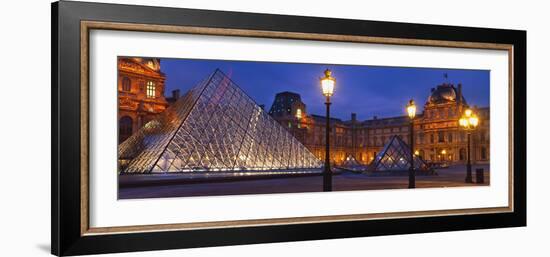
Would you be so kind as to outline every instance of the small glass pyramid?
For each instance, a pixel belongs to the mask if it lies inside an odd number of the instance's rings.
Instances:
[[[410,148],[399,136],[393,135],[390,139],[386,144],[381,152],[377,154],[375,158],[369,166],[368,171],[404,171],[410,169]],[[428,166],[427,166],[426,162],[416,155],[414,155],[414,166],[415,170],[426,170]]]
[[[353,155],[348,155],[341,165],[339,166],[346,167],[350,167],[361,166],[361,164],[357,161]]]

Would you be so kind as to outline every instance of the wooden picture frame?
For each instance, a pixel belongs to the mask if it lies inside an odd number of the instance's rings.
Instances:
[[[383,22],[245,13],[91,3],[61,1],[52,4],[52,251],[54,255],[71,255],[245,244],[369,236],[525,226],[526,222],[526,31]],[[509,205],[505,207],[387,213],[379,214],[361,214],[250,220],[200,222],[176,224],[128,226],[97,228],[89,226],[89,105],[89,58],[88,43],[90,31],[95,29],[129,31],[216,35],[259,38],[273,38],[343,42],[370,43],[395,45],[434,46],[440,47],[507,50],[509,54],[509,141]]]

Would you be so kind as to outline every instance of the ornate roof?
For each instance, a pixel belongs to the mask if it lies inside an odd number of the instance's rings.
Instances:
[[[437,88],[433,89],[431,94],[429,98],[428,99],[428,103],[437,104],[439,104],[451,102],[456,102],[457,98],[459,94],[457,88],[455,88],[453,84],[449,84],[446,83],[439,85],[438,84]],[[463,96],[461,96],[463,104],[464,103],[466,102]]]
[[[119,57],[118,62],[118,67],[119,71],[134,73],[141,75],[155,77],[159,78],[164,79],[165,75],[160,69],[160,59],[154,58],[143,58],[133,57],[129,58],[123,57]]]
[[[160,71],[160,59],[158,58],[150,58],[134,57],[133,60],[143,65],[152,70],[156,71]]]

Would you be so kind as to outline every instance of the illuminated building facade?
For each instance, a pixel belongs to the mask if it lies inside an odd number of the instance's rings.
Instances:
[[[153,119],[167,108],[168,104],[164,96],[164,88],[165,76],[160,69],[160,59],[154,58],[118,58],[118,113],[119,143],[124,141],[149,121]]]
[[[432,89],[422,111],[414,120],[414,145],[415,153],[428,163],[437,163],[454,164],[466,162],[467,146],[466,132],[458,124],[458,120],[468,105],[462,93],[462,86],[444,83]],[[409,140],[409,118],[405,116],[382,118],[374,117],[368,120],[360,121],[356,119],[356,114],[352,113],[350,120],[331,118],[330,142],[331,146],[331,163],[342,164],[349,155],[362,164],[369,164],[393,136],[399,136],[407,145]],[[284,92],[277,95],[269,113],[273,117],[292,133],[312,152],[320,159],[324,160],[325,152],[325,117],[316,115],[307,115],[306,106],[300,99],[298,93]],[[490,158],[489,144],[490,136],[489,132],[490,116],[489,107],[479,108],[473,107],[475,112],[480,118],[480,125],[472,134],[472,147],[471,158],[473,163],[488,163]]]

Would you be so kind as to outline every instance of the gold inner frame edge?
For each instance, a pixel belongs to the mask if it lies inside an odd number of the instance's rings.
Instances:
[[[105,234],[135,233],[146,232],[241,227],[281,225],[350,221],[360,221],[399,218],[408,218],[459,215],[466,215],[514,212],[513,192],[514,194],[513,145],[513,45],[489,43],[397,38],[360,36],[308,33],[256,30],[234,29],[203,27],[162,25],[89,21],[83,20],[80,24],[80,70],[81,106],[80,122],[81,126],[80,173],[81,177],[80,186],[81,220],[80,225],[81,236],[87,236]],[[509,164],[508,207],[498,207],[401,212],[320,216],[261,219],[199,222],[107,227],[89,227],[89,107],[89,32],[94,29],[99,30],[119,30],[126,31],[208,35],[305,40],[381,44],[480,49],[503,50],[508,51],[508,62],[509,72],[508,76],[509,104],[509,136]]]

